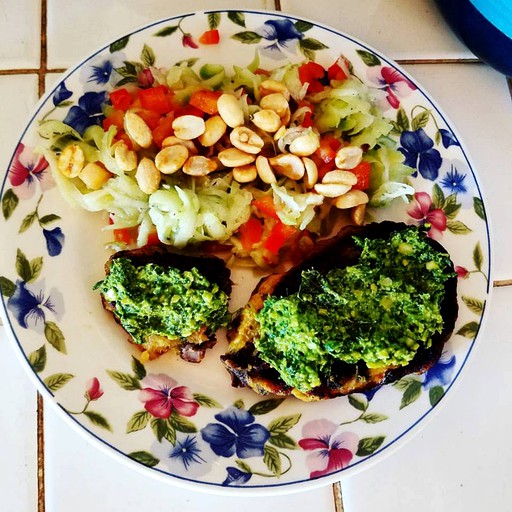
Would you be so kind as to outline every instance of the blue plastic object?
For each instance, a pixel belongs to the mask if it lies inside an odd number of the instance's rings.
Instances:
[[[476,56],[494,68],[507,76],[512,77],[512,0],[436,0],[439,9],[456,34]]]

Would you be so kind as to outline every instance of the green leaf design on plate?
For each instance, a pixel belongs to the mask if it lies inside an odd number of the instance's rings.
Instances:
[[[486,220],[486,216],[484,207],[483,202],[480,197],[474,197],[473,200],[473,204],[475,213],[483,220],[485,221]]]
[[[275,419],[269,424],[268,429],[271,434],[283,434],[287,432],[300,421],[301,414],[295,414],[297,415],[292,415],[280,417]]]
[[[228,19],[232,21],[234,23],[240,26],[245,28],[245,14],[241,12],[237,11],[231,11],[233,12],[228,12]]]
[[[44,333],[47,340],[56,350],[64,354],[67,354],[67,352],[64,335],[61,330],[55,322],[50,321],[46,321],[45,324]]]
[[[356,453],[356,455],[360,457],[364,457],[373,454],[383,443],[385,439],[385,436],[376,436],[374,437],[369,437],[360,439]]]
[[[61,217],[55,214],[49,214],[40,218],[39,221],[42,225],[46,225],[57,220],[59,220],[62,218]]]
[[[174,446],[176,443],[176,430],[167,419],[155,418],[151,420],[151,427],[158,441],[161,442],[163,438],[168,441]]]
[[[192,67],[201,59],[197,58],[192,58],[188,59],[182,60],[176,63],[177,66],[181,66],[185,63],[187,67]]]
[[[281,468],[282,468],[280,455],[277,449],[269,445],[265,445],[264,450],[263,461],[272,474],[279,476],[281,473]]]
[[[138,462],[149,467],[153,467],[159,464],[160,460],[156,458],[150,453],[146,451],[136,451],[128,454],[129,457]]]
[[[380,422],[385,421],[390,418],[389,417],[383,414],[375,413],[368,413],[370,414],[365,414],[360,417],[361,420],[369,424],[379,423]]]
[[[170,425],[176,430],[185,433],[193,433],[197,432],[197,428],[194,423],[189,420],[183,416],[180,415],[173,412],[169,419]]]
[[[467,225],[460,221],[457,221],[447,220],[446,227],[451,233],[458,235],[468,234],[469,233],[473,231],[467,226]]]
[[[400,406],[400,410],[408,406],[414,402],[420,397],[421,393],[421,381],[417,380],[413,378],[407,379],[407,385],[404,391]]]
[[[132,356],[132,368],[134,372],[135,376],[138,380],[142,380],[146,375],[147,374],[146,370],[144,366],[136,357]]]
[[[18,205],[19,203],[19,198],[12,189],[7,189],[2,198],[2,212],[5,220],[9,219]]]
[[[444,203],[443,209],[445,214],[448,219],[454,219],[460,211],[461,205],[460,203],[457,203],[457,198],[456,194],[452,194],[447,197]]]
[[[368,406],[368,400],[363,396],[348,395],[348,400],[351,406],[358,410],[363,412],[367,410]]]
[[[400,107],[397,112],[396,122],[393,123],[393,126],[396,132],[401,133],[409,130],[410,126],[408,117],[403,107]]]
[[[130,433],[144,429],[147,425],[151,417],[150,413],[144,410],[136,412],[128,421],[126,433]]]
[[[294,439],[289,436],[285,434],[278,434],[276,435],[272,434],[268,441],[271,444],[279,448],[284,449],[297,449],[297,444]]]
[[[195,393],[193,396],[194,400],[201,406],[209,408],[219,408],[219,409],[223,407],[219,402],[203,394]]]
[[[250,474],[252,473],[252,470],[250,466],[245,462],[239,459],[238,459],[236,460],[235,461],[236,465],[240,468],[240,470]]]
[[[28,282],[32,279],[32,272],[31,268],[30,263],[23,252],[19,249],[17,249],[16,260],[16,271],[18,275],[23,281]]]
[[[57,373],[46,377],[43,381],[50,391],[54,392],[60,389],[75,376],[69,373]]]
[[[299,31],[303,33],[309,30],[315,26],[313,24],[302,20],[299,20],[294,23],[295,28]]]
[[[146,44],[144,44],[141,54],[141,60],[143,64],[147,67],[153,66],[155,64],[156,58],[155,54],[152,48]]]
[[[43,259],[42,257],[39,257],[35,258],[30,261],[30,265],[32,276],[32,281],[35,281],[39,276],[41,272],[43,265]]]
[[[440,186],[436,183],[435,183],[432,190],[432,208],[435,209],[443,209],[445,204],[445,195],[443,191]]]
[[[129,374],[121,372],[115,371],[107,370],[108,375],[122,388],[130,391],[137,390],[141,389],[140,383],[138,378]]]
[[[429,400],[432,407],[434,407],[441,399],[444,396],[445,392],[443,387],[441,386],[433,386],[429,391]]]
[[[255,44],[259,42],[262,38],[262,36],[261,36],[255,32],[251,31],[242,31],[244,32],[239,32],[231,36],[232,38],[245,44]]]
[[[249,412],[255,415],[260,415],[265,414],[273,410],[279,406],[286,398],[273,398],[271,399],[267,399],[256,403],[250,407]]]
[[[42,372],[45,368],[47,360],[46,346],[44,345],[37,350],[30,353],[28,357],[29,362],[33,370],[37,373]]]
[[[84,411],[83,415],[87,416],[90,421],[95,425],[105,429],[109,431],[113,431],[110,425],[105,417],[99,413],[92,411]]]
[[[428,110],[423,110],[422,112],[413,117],[412,121],[411,122],[412,130],[415,131],[419,129],[419,128],[423,128],[427,125],[430,118],[431,112]]]
[[[23,233],[28,230],[33,223],[37,218],[37,211],[35,211],[31,213],[27,214],[23,220],[19,229],[19,234]]]
[[[233,403],[233,406],[240,410],[245,409],[245,405],[242,399],[239,399]]]
[[[478,331],[479,325],[479,323],[474,321],[472,322],[467,323],[458,330],[456,334],[458,334],[469,339],[473,339],[476,335]]]
[[[166,37],[173,34],[177,29],[178,31],[178,26],[168,26],[161,29],[154,34],[154,36],[159,37]]]
[[[109,47],[110,52],[113,53],[120,50],[124,49],[127,45],[129,41],[129,36],[126,36],[113,42]]]
[[[10,297],[14,294],[16,287],[15,283],[3,276],[0,276],[0,290],[2,294],[6,297]]]
[[[381,63],[380,59],[373,53],[363,50],[356,50],[356,52],[360,57],[366,65],[371,67],[380,65]]]
[[[462,296],[462,299],[465,305],[474,313],[478,315],[482,315],[484,308],[484,302],[478,299],[473,298],[465,296]]]
[[[137,82],[137,78],[134,76],[128,76],[124,78],[117,82],[116,81],[116,86],[119,87],[123,86],[130,83],[134,83]]]
[[[221,20],[221,14],[218,12],[211,12],[213,13],[208,13],[207,17],[208,21],[208,25],[211,31],[212,30],[218,28],[219,25]]]
[[[483,262],[483,254],[480,243],[481,242],[477,242],[473,251],[473,261],[477,270],[481,271],[482,270]]]

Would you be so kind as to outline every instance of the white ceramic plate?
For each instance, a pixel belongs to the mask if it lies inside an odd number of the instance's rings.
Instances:
[[[422,88],[385,56],[348,36],[316,23],[269,12],[218,11],[188,14],[153,23],[107,45],[69,71],[40,104],[25,129],[2,182],[1,257],[2,315],[14,346],[43,395],[60,409],[64,418],[108,452],[147,474],[204,491],[223,493],[283,493],[323,485],[362,468],[391,451],[421,426],[457,380],[475,343],[489,298],[490,268],[490,235],[476,174],[452,126]],[[102,308],[93,284],[103,277],[103,265],[109,255],[104,248],[103,217],[70,208],[56,189],[45,161],[33,151],[43,142],[36,132],[41,119],[69,119],[78,128],[96,121],[105,92],[149,64],[166,67],[186,59],[196,68],[205,63],[245,66],[259,53],[263,69],[310,57],[327,67],[342,53],[352,64],[355,75],[380,92],[383,108],[395,124],[395,135],[409,163],[417,169],[413,182],[417,193],[412,203],[374,212],[375,218],[431,225],[430,233],[450,251],[459,275],[460,318],[438,365],[423,376],[410,376],[370,394],[359,394],[319,403],[303,403],[295,399],[262,398],[250,391],[231,388],[229,377],[218,358],[226,346],[221,341],[199,366],[187,363],[171,355],[143,364],[138,361],[139,352],[125,341],[125,334]],[[247,271],[234,272],[235,289],[233,307],[245,303],[255,278]],[[219,45],[199,45],[200,34],[217,26],[221,39]]]

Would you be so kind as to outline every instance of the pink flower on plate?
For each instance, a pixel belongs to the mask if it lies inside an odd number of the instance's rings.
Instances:
[[[91,379],[86,383],[86,390],[85,395],[88,401],[94,401],[99,399],[104,393],[101,387],[98,379],[95,377]]]
[[[26,147],[23,143],[19,143],[15,152],[8,174],[9,180],[15,191],[18,196],[24,199],[28,199],[34,195],[36,188],[36,183],[40,183],[41,190],[46,190],[54,186],[53,179],[49,170],[49,164],[43,156],[39,156],[34,153],[32,148]]]
[[[189,47],[195,49],[199,48],[198,44],[195,42],[191,34],[189,33],[184,33],[182,37],[182,45],[185,47]]]
[[[387,66],[372,66],[367,68],[367,75],[371,83],[384,92],[386,101],[381,104],[382,108],[386,109],[390,107],[397,109],[400,105],[400,100],[408,96],[416,87],[410,80],[405,77],[394,68]]]
[[[465,267],[459,266],[455,266],[455,271],[459,279],[467,279],[469,276],[470,272]]]
[[[428,236],[437,240],[441,239],[445,230],[446,230],[447,220],[445,212],[439,208],[432,208],[432,200],[429,194],[425,192],[419,192],[414,194],[414,198],[407,210],[408,215],[415,220],[421,225],[429,226]]]
[[[307,465],[311,471],[310,478],[315,478],[338,471],[348,466],[358,448],[359,438],[356,434],[352,432],[342,431],[338,425],[327,420],[315,420],[305,424],[303,428],[303,437],[298,444],[304,450],[311,451],[307,458]]]
[[[160,418],[168,418],[174,409],[179,415],[190,417],[195,415],[198,409],[199,405],[190,395],[188,388],[184,386],[177,386],[177,382],[170,377],[164,374],[150,374],[144,378],[141,382],[142,389],[139,393],[139,398],[144,404],[146,410],[155,417]]]

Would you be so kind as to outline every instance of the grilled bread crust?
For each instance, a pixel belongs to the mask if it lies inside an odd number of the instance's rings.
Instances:
[[[382,385],[396,381],[408,374],[425,372],[437,362],[441,355],[445,343],[453,331],[458,312],[457,293],[457,277],[450,277],[445,284],[445,293],[441,306],[441,313],[443,320],[442,332],[434,334],[430,348],[421,347],[409,364],[402,366],[389,366],[371,370],[362,361],[357,364],[349,364],[340,361],[333,366],[331,375],[325,377],[321,385],[307,392],[302,392],[286,384],[275,370],[267,363],[260,358],[254,344],[254,339],[258,336],[259,324],[255,317],[256,313],[263,308],[263,304],[268,295],[285,296],[293,294],[299,289],[302,270],[314,268],[323,274],[334,268],[342,268],[356,264],[360,255],[360,250],[353,241],[353,236],[376,239],[387,239],[392,233],[410,227],[405,224],[387,221],[362,226],[348,226],[342,229],[336,237],[319,243],[310,258],[286,272],[270,275],[261,280],[253,292],[247,305],[238,310],[228,331],[229,350],[221,358],[232,379],[232,386],[237,387],[249,387],[259,394],[292,395],[304,401],[323,400],[358,392],[364,392]],[[447,252],[438,242],[428,238],[428,242],[437,252]]]
[[[105,272],[107,276],[110,272],[110,267],[113,261],[118,258],[128,258],[135,267],[144,266],[150,263],[156,264],[165,268],[174,268],[181,271],[190,270],[194,267],[212,283],[218,284],[219,288],[229,296],[232,288],[232,283],[230,279],[230,272],[222,259],[215,257],[205,257],[184,255],[171,252],[161,246],[150,246],[136,249],[119,251],[111,256],[105,265]],[[181,358],[189,362],[201,362],[204,357],[207,348],[211,348],[217,343],[215,332],[211,332],[208,326],[204,326],[204,331],[185,340],[179,339],[172,339],[162,336],[156,336],[141,344],[136,344],[128,332],[128,340],[140,349],[150,359],[154,359],[171,350],[175,350],[179,352]],[[101,293],[102,306],[112,314],[117,323],[122,324],[116,312],[116,303],[108,301]]]

